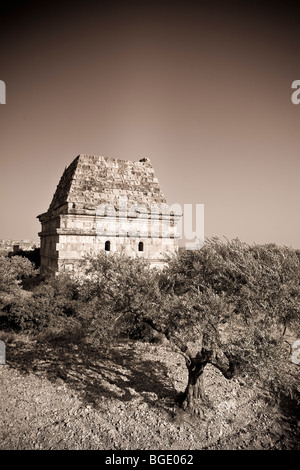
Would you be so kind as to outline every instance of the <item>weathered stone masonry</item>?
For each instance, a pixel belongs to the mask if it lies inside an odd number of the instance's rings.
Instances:
[[[37,216],[43,226],[39,235],[41,239],[41,272],[51,273],[77,269],[78,261],[87,253],[95,253],[101,250],[112,252],[123,250],[129,256],[138,256],[146,259],[154,266],[164,264],[164,253],[174,253],[177,249],[176,221],[180,215],[170,212],[149,159],[142,159],[138,161],[128,161],[98,156],[80,155],[65,169],[47,212]]]

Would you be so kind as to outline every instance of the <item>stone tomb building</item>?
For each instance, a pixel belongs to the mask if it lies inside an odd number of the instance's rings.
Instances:
[[[64,171],[50,205],[48,211],[38,216],[42,228],[39,234],[41,241],[41,272],[45,274],[66,271],[76,271],[80,260],[87,253],[96,253],[102,250],[111,253],[123,251],[126,255],[145,258],[153,266],[162,266],[165,261],[165,254],[174,253],[178,248],[178,237],[176,231],[176,224],[181,215],[171,211],[162,192],[149,159],[145,158],[138,161],[128,161],[98,156],[83,155],[78,155]]]

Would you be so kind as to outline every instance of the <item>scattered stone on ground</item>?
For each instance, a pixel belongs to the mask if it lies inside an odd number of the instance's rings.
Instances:
[[[288,449],[299,449],[299,427],[296,420],[285,413],[277,406],[266,402],[262,391],[254,387],[250,388],[241,380],[226,380],[219,371],[209,366],[205,369],[205,386],[210,405],[205,411],[205,419],[201,420],[182,411],[176,404],[176,396],[186,388],[187,375],[183,358],[162,345],[155,345],[147,343],[125,343],[107,350],[89,352],[73,345],[52,347],[28,342],[27,344],[8,344],[6,365],[0,365],[1,400],[0,405],[1,424],[0,433],[0,449],[15,450],[27,449],[110,450],[196,450],[201,449],[214,450],[249,449],[253,450]]]

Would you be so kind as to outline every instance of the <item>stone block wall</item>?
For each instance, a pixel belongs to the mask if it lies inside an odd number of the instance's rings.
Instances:
[[[141,256],[154,265],[161,265],[164,260],[164,253],[174,253],[177,249],[176,222],[178,215],[169,213],[166,200],[162,192],[149,159],[143,159],[135,162],[95,156],[79,155],[64,171],[47,212],[38,216],[43,228],[40,233],[41,241],[41,271],[74,270],[86,252],[105,250],[105,242],[110,242],[110,252],[122,250],[130,256]],[[143,251],[139,250],[139,242],[143,242]]]

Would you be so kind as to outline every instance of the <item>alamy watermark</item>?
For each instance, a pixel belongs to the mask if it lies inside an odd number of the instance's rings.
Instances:
[[[0,364],[6,364],[6,346],[4,341],[0,340]]]
[[[298,365],[300,364],[300,339],[297,339],[292,345],[292,351],[291,362]]]
[[[183,207],[177,203],[168,206],[167,204],[152,204],[147,206],[143,204],[133,204],[129,205],[127,196],[119,196],[118,201],[116,205],[105,203],[98,205],[96,212],[96,232],[98,236],[115,237],[150,238],[175,238],[184,239],[186,249],[201,249],[204,243],[204,204],[184,204]]]
[[[297,90],[293,92],[291,98],[293,104],[298,105],[300,102],[300,80],[294,80],[292,84],[292,89],[296,89]]]
[[[0,104],[6,104],[6,86],[4,81],[0,80]]]

